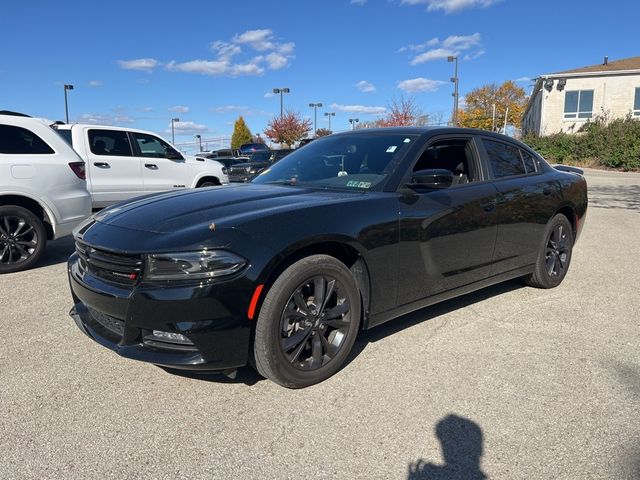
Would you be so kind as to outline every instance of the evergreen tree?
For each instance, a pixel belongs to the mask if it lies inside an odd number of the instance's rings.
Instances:
[[[235,121],[234,128],[231,140],[231,148],[236,149],[240,147],[243,144],[252,142],[253,137],[242,116],[241,116]]]

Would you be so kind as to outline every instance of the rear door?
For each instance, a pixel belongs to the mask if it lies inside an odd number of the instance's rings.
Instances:
[[[401,186],[399,192],[400,234],[400,257],[398,305],[410,303],[435,294],[485,279],[489,276],[496,236],[497,220],[495,209],[496,191],[491,182],[485,180],[479,160],[478,153],[472,136],[456,136],[452,137],[441,137],[429,143],[412,167],[412,171],[427,169],[449,169],[454,175],[454,183],[450,188],[417,192]]]
[[[85,150],[87,154],[87,172],[88,188],[92,196],[94,207],[103,207],[144,194],[142,174],[140,160],[135,156],[128,136],[126,131],[91,128],[87,128],[87,132],[83,137],[87,143]]]
[[[160,138],[150,134],[135,132],[131,132],[137,154],[141,162],[144,187],[146,193],[158,192],[176,189],[190,188],[194,176],[191,168],[186,162],[185,158],[170,145]],[[169,159],[167,155],[176,157]]]
[[[498,193],[497,206],[498,223],[496,245],[491,275],[496,275],[527,266],[535,263],[546,225],[560,201],[560,191],[557,182],[542,172],[537,159],[525,149],[513,143],[495,138],[483,137],[480,141],[480,150],[485,158]]]

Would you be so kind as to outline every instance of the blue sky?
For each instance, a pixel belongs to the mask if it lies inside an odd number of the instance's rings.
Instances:
[[[527,2],[520,0],[428,0],[222,1],[151,2],[146,0],[97,2],[69,0],[62,2],[35,0],[5,2],[0,19],[3,41],[0,57],[0,108],[64,121],[63,83],[75,85],[69,93],[70,120],[123,125],[154,131],[170,139],[170,119],[177,116],[176,143],[191,142],[196,133],[206,140],[231,135],[234,120],[242,114],[253,133],[261,133],[269,119],[280,113],[279,97],[270,93],[274,87],[289,87],[292,91],[284,97],[285,107],[314,118],[309,103],[322,102],[324,106],[318,110],[318,128],[327,126],[325,110],[337,113],[331,120],[333,131],[349,129],[348,119],[372,120],[385,109],[394,97],[414,95],[421,110],[444,122],[450,117],[453,67],[445,58],[451,53],[459,56],[460,95],[478,86],[512,79],[530,92],[531,78],[540,74],[602,62],[604,54],[612,60],[640,55],[639,43],[632,40],[640,5],[633,0],[604,3],[592,1]]]

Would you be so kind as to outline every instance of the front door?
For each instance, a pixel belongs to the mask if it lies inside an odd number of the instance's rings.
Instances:
[[[193,179],[189,177],[189,169],[184,157],[177,153],[173,147],[161,139],[153,135],[141,133],[133,132],[131,133],[138,148],[141,162],[144,185],[144,189],[146,193],[152,193],[176,189],[189,188]],[[178,158],[166,158],[169,151]]]
[[[455,138],[436,141],[429,145],[416,162],[413,171],[433,168],[450,170],[454,175],[454,184],[449,188],[417,192],[401,186],[399,198],[400,228],[400,257],[398,305],[407,304],[433,295],[487,278],[490,273],[497,228],[495,205],[497,191],[491,183],[483,180],[474,143],[470,138]]]

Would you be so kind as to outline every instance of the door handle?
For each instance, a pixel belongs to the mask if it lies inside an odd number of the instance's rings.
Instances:
[[[159,167],[155,164],[152,164],[148,163],[144,165],[146,166],[145,167],[152,170],[157,170],[158,168]]]
[[[110,167],[109,163],[103,162],[94,162],[94,166],[101,168],[110,168]]]

